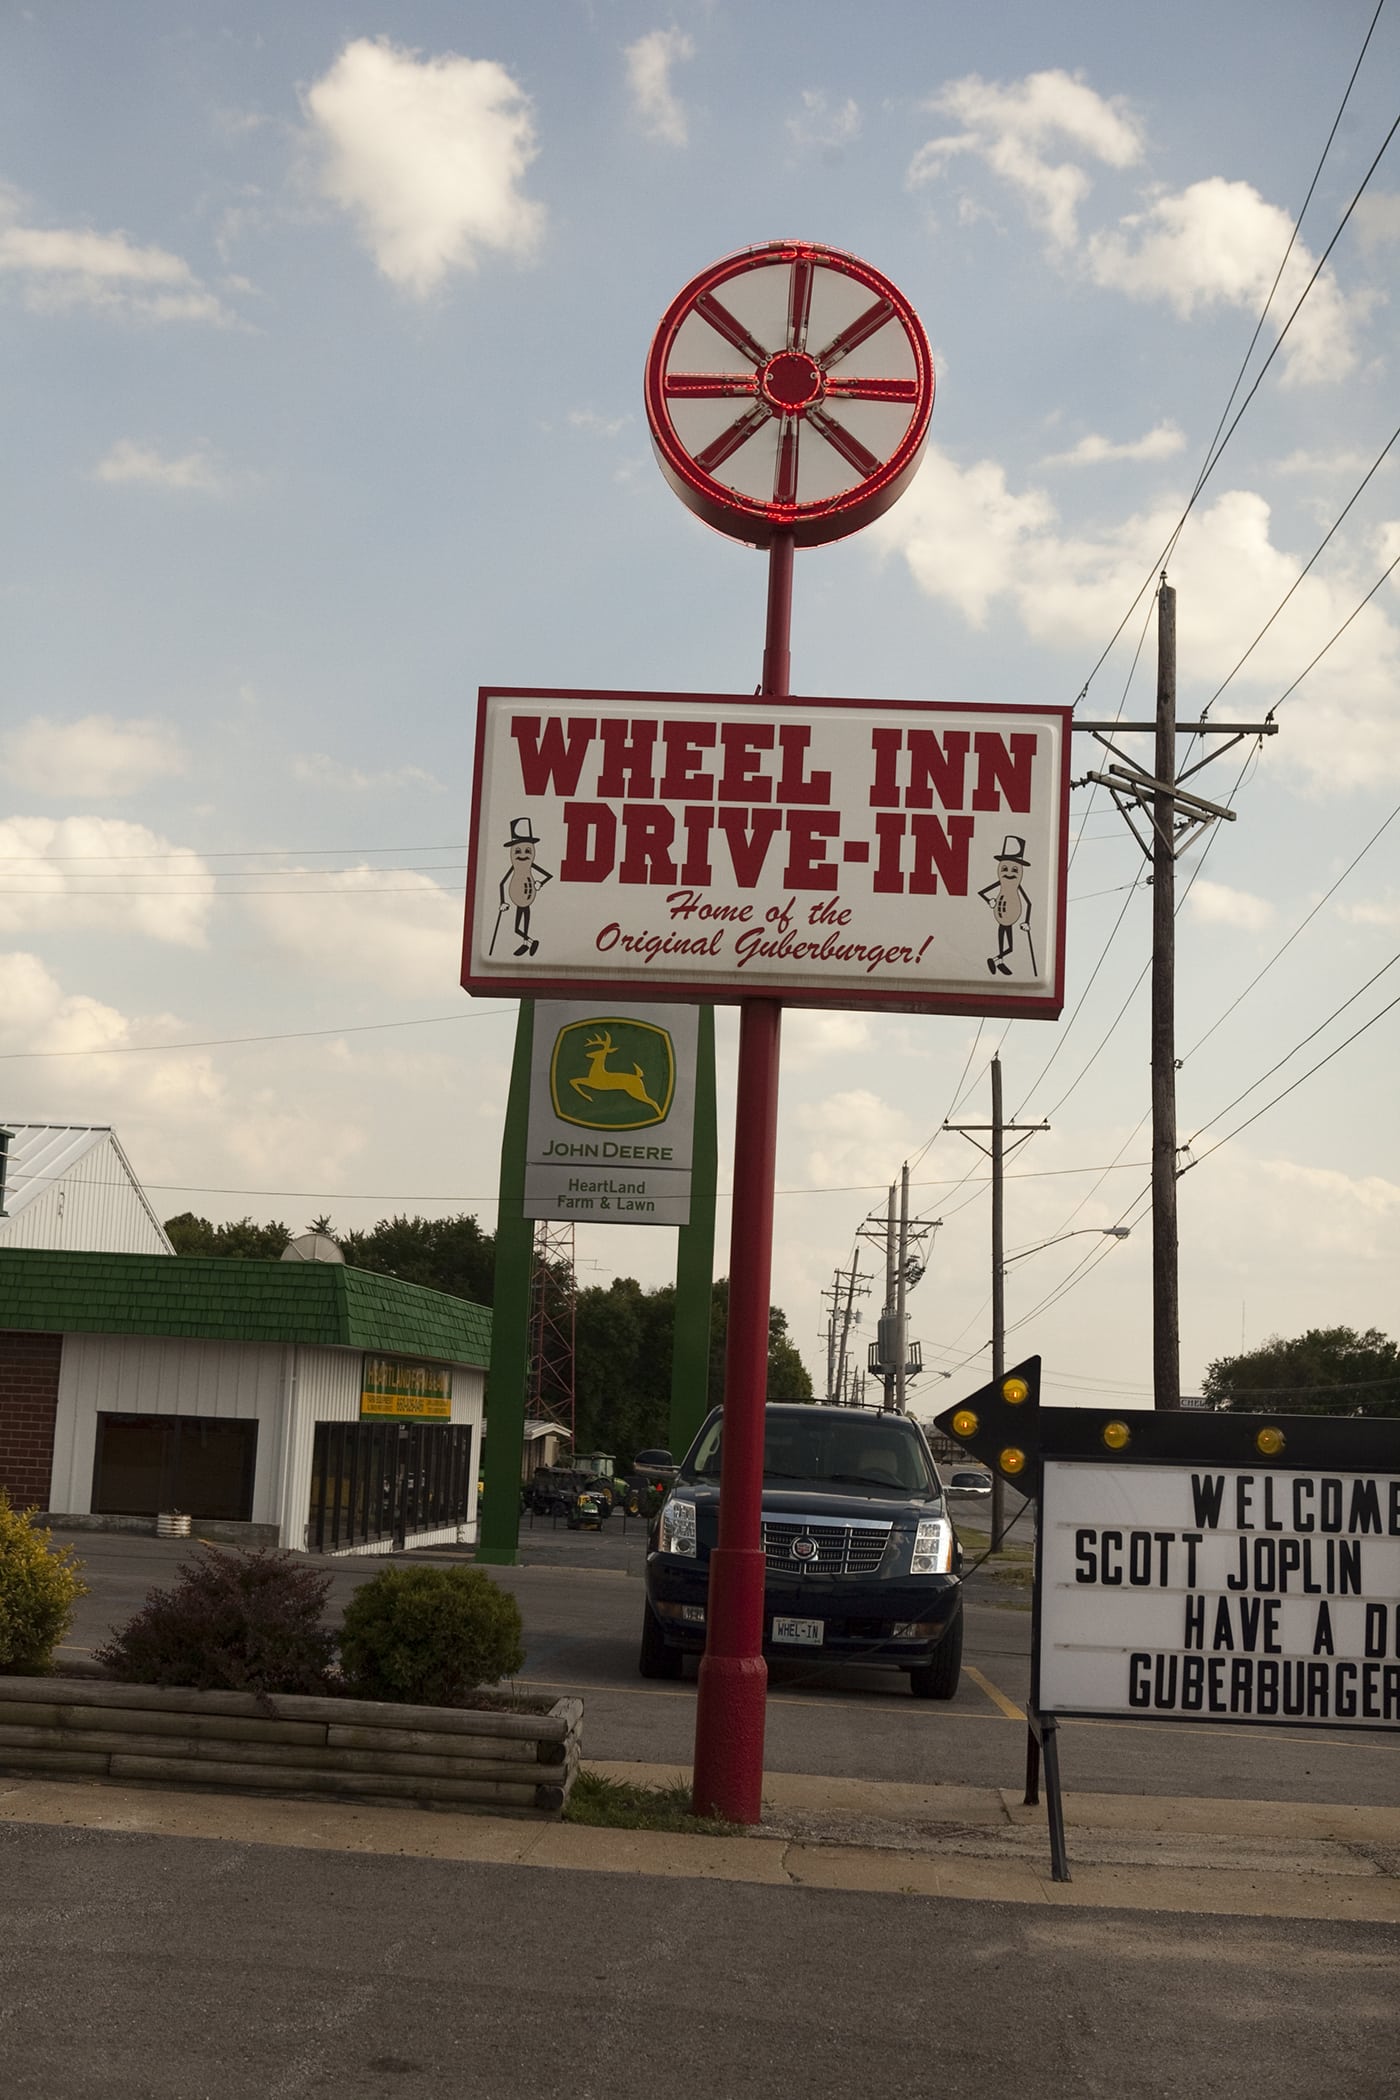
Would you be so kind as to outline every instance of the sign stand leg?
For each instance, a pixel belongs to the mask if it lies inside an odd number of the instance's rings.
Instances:
[[[1049,1842],[1053,1882],[1071,1882],[1067,1854],[1058,1751],[1057,1724],[1055,1715],[1031,1710],[1028,1716],[1033,1741],[1037,1746],[1040,1756],[1035,1756],[1028,1744],[1026,1804],[1035,1805],[1032,1790],[1032,1762],[1039,1763],[1043,1756]]]
[[[1028,1725],[1026,1749],[1026,1772],[1023,1805],[1034,1807],[1039,1804],[1040,1747],[1034,1727]]]

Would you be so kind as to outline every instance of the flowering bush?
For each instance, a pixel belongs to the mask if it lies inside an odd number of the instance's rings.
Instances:
[[[52,1651],[68,1630],[76,1600],[88,1591],[81,1577],[81,1566],[70,1547],[53,1547],[50,1532],[33,1524],[33,1511],[14,1511],[6,1492],[0,1488],[0,1671],[16,1674],[42,1673],[51,1667]]]

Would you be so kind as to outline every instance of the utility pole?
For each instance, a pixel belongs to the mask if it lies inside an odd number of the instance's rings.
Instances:
[[[891,1183],[888,1194],[886,1242],[886,1269],[884,1310],[879,1341],[879,1351],[884,1391],[884,1411],[894,1410],[897,1373],[897,1358],[902,1355],[903,1337],[896,1326],[892,1339],[888,1332],[888,1324],[895,1310],[896,1282],[899,1254],[896,1232],[896,1185]]]
[[[906,1160],[901,1169],[900,1194],[900,1231],[895,1283],[895,1304],[897,1347],[893,1406],[902,1415],[906,1410],[908,1356],[907,1279],[907,1254],[909,1231],[909,1167]]]
[[[853,1318],[855,1297],[868,1295],[869,1284],[859,1281],[859,1250],[857,1246],[850,1271],[835,1270],[833,1286],[822,1295],[831,1302],[827,1331],[828,1351],[827,1400],[831,1404],[844,1404],[848,1341]]]
[[[869,1346],[869,1370],[883,1381],[885,1412],[904,1411],[908,1379],[922,1371],[921,1346],[908,1340],[907,1293],[925,1274],[924,1246],[941,1224],[941,1219],[912,1219],[909,1215],[909,1167],[906,1162],[901,1173],[899,1204],[896,1212],[896,1184],[890,1185],[883,1223],[873,1213],[860,1229],[860,1236],[883,1243],[885,1254],[885,1299],[878,1325],[878,1340]]]
[[[1175,857],[1173,836],[1176,754],[1176,594],[1163,575],[1159,589],[1155,775],[1160,785],[1152,799],[1153,855],[1153,938],[1151,984],[1151,1030],[1154,1409],[1177,1410],[1180,1406],[1174,977],[1175,965]]]
[[[1244,738],[1276,734],[1277,723],[1210,722],[1205,718],[1178,728],[1176,717],[1176,595],[1162,571],[1158,593],[1158,660],[1156,710],[1153,723],[1076,721],[1074,728],[1092,733],[1120,762],[1083,778],[1106,788],[1152,866],[1153,908],[1151,1027],[1154,1408],[1175,1411],[1180,1406],[1178,1233],[1176,1187],[1179,1176],[1176,1115],[1174,997],[1175,864],[1185,849],[1217,820],[1235,821],[1235,811],[1185,790],[1184,783]],[[1114,739],[1143,731],[1154,734],[1153,772],[1119,748]],[[1204,756],[1179,773],[1175,744],[1178,734],[1201,739]],[[1208,739],[1224,737],[1212,750]]]
[[[991,1260],[992,1264],[992,1382],[999,1383],[1005,1372],[1004,1251],[1004,1179],[1005,1137],[1009,1131],[1014,1137],[1013,1151],[1032,1134],[1050,1128],[1046,1122],[1024,1126],[1005,1122],[1003,1112],[1002,1074],[999,1056],[993,1058],[990,1065],[992,1118],[990,1125],[944,1124],[944,1128],[965,1136],[990,1158],[992,1172]],[[992,1473],[991,1551],[998,1549],[1005,1529],[1004,1484],[999,1473]],[[978,1142],[983,1133],[991,1139],[989,1145]]]

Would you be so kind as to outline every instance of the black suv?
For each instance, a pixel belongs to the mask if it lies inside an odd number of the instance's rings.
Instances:
[[[950,1700],[958,1688],[962,1647],[961,1554],[940,1481],[921,1429],[909,1417],[863,1409],[771,1403],[766,1407],[762,1525],[766,1565],[764,1649],[767,1655],[904,1669],[915,1697]],[[723,1411],[717,1408],[706,1419],[651,1530],[646,1566],[646,1596],[639,1665],[644,1677],[676,1677],[685,1653],[704,1650],[709,1553],[717,1541]]]

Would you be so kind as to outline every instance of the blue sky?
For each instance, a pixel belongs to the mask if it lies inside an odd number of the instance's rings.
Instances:
[[[1272,283],[1375,8],[1369,4],[1147,8],[905,5],[611,6],[175,7],[134,3],[11,10],[0,32],[0,352],[12,415],[0,714],[0,1108],[11,1118],[113,1121],[161,1209],[364,1224],[392,1210],[476,1209],[490,1223],[512,1015],[456,989],[473,706],[479,683],[747,692],[759,676],[765,564],[690,519],[651,461],[640,384],[650,333],[680,285],[716,257],[783,234],[854,250],[894,279],[922,313],[939,374],[930,450],[917,483],[877,528],[798,559],[792,680],[798,693],[1060,703],[1077,696],[1179,517]],[[1250,988],[1395,807],[1400,776],[1400,584],[1392,577],[1282,706],[1270,745],[1218,761],[1200,785],[1239,816],[1183,863],[1179,950],[1180,1125],[1201,1163],[1181,1180],[1183,1382],[1241,1342],[1337,1321],[1393,1331],[1400,1216],[1392,1014],[1207,1160],[1204,1152],[1395,997],[1388,966],[1400,924],[1395,824]],[[1150,1375],[1150,1235],[1139,1219],[1146,1168],[1148,890],[1124,822],[1089,788],[1075,794],[1065,1020],[1014,1024],[1002,1047],[1008,1108],[1053,1126],[1017,1153],[1007,1207],[1012,1248],[1079,1233],[1010,1272],[1011,1346],[1044,1353],[1054,1396],[1146,1398]],[[1182,715],[1209,701],[1290,589],[1393,431],[1400,164],[1387,153],[1205,488],[1175,551]],[[970,1387],[986,1365],[988,1200],[966,1141],[934,1134],[947,1114],[984,1120],[992,1024],[794,1014],[786,1026],[774,1293],[817,1369],[823,1289],[906,1157],[920,1210],[945,1219],[911,1309],[927,1362]],[[1212,712],[1255,721],[1282,696],[1400,552],[1400,494],[1391,454]],[[1256,373],[1394,121],[1400,30],[1384,7],[1249,371]],[[1094,718],[1151,708],[1151,636],[1129,684],[1144,600],[1080,706]],[[668,1232],[581,1232],[582,1278],[670,1273]],[[722,1014],[722,1131],[732,1116],[733,1014]],[[1103,755],[1077,738],[1076,778]]]

